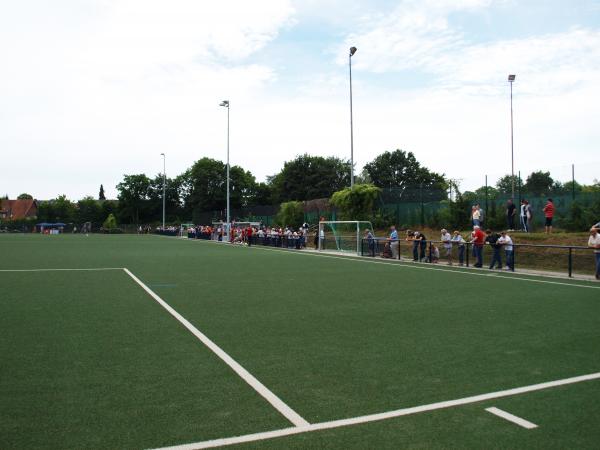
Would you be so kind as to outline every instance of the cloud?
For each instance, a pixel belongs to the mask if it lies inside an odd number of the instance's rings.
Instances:
[[[499,2],[476,0],[455,1],[437,0],[426,0],[421,2],[407,1],[387,15],[368,19],[362,26],[361,32],[348,36],[345,45],[353,44],[365,49],[354,62],[355,69],[373,73],[396,72],[412,72],[414,76],[428,77],[429,84],[437,88],[461,90],[465,93],[497,95],[504,91],[507,74],[516,72],[521,94],[547,95],[578,88],[588,83],[596,83],[600,74],[600,30],[576,27],[562,32],[522,38],[480,42],[460,28],[452,24],[449,18],[452,13],[459,12],[482,13]],[[347,64],[346,60],[340,56],[338,64]],[[338,47],[337,54],[345,54]]]
[[[64,192],[77,197],[87,193],[94,194],[102,181],[110,195],[116,195],[112,187],[124,173],[159,172],[149,156],[168,150],[172,172],[181,171],[193,161],[221,146],[220,132],[218,138],[212,130],[221,125],[218,102],[229,96],[235,107],[260,91],[264,85],[275,80],[277,75],[273,67],[255,62],[252,57],[294,23],[294,9],[288,0],[205,2],[182,0],[167,2],[156,0],[104,0],[100,1],[16,2],[8,4],[0,17],[0,60],[4,61],[0,75],[0,148],[10,153],[35,156],[14,158],[10,175],[2,178],[4,189],[24,185],[22,189],[34,190],[36,185],[45,192],[41,198]]]

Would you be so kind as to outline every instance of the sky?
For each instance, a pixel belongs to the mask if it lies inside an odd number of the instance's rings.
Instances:
[[[116,185],[125,174],[144,173],[152,177],[162,172],[164,152],[167,176],[177,176],[202,157],[226,160],[227,111],[218,104],[230,100],[230,162],[251,171],[260,182],[279,171],[285,162],[302,153],[350,158],[348,47],[359,48],[352,60],[354,128],[354,157],[356,172],[382,152],[400,149],[413,152],[426,167],[459,181],[463,190],[494,183],[511,170],[510,91],[507,74],[517,74],[513,89],[515,174],[547,169],[558,180],[569,181],[573,163],[577,181],[588,184],[600,176],[600,0],[396,0],[262,0],[258,1],[142,0],[0,0],[0,194],[14,198],[24,191],[45,200],[65,193],[71,200],[97,194],[102,183],[108,198],[117,198]]]

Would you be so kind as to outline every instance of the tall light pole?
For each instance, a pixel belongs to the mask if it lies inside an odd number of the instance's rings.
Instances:
[[[517,75],[511,74],[508,77],[508,81],[510,85],[510,98],[511,120],[511,176],[512,190],[511,197],[514,201],[515,190],[514,167],[514,149],[513,126],[513,84]]]
[[[165,228],[165,222],[166,200],[166,158],[165,153],[160,153],[163,157],[163,198],[162,219],[162,225],[163,231]]]
[[[351,189],[354,185],[354,171],[353,150],[353,120],[352,97],[352,71],[351,66],[352,56],[356,53],[357,49],[355,46],[349,48],[349,75],[350,97],[350,127],[351,149]]]
[[[226,174],[226,187],[227,191],[226,196],[226,222],[227,240],[229,240],[230,218],[230,174],[229,151],[230,131],[229,122],[229,118],[230,104],[228,100],[225,100],[220,103],[220,106],[227,108],[227,151]]]

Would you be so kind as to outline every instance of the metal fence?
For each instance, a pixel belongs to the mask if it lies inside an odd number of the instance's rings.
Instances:
[[[542,245],[537,244],[513,244],[512,261],[509,270],[525,269],[529,271],[539,271],[548,274],[567,275],[571,278],[574,274],[583,275],[595,275],[595,258],[593,249],[581,246]],[[475,266],[474,244],[467,242],[461,245],[455,243],[447,250],[441,241],[400,241],[398,243],[397,260],[414,261],[436,264],[449,264],[467,267]],[[377,238],[373,239],[362,239],[361,246],[361,255],[369,257],[393,258],[390,242],[386,239]],[[491,245],[485,244],[482,250],[482,260],[484,268],[489,268],[495,251]],[[507,270],[507,255],[504,249],[499,249],[499,255],[502,269]]]

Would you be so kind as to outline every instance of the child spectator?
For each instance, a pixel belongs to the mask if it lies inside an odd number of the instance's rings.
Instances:
[[[458,255],[459,266],[463,266],[464,265],[465,243],[466,242],[458,230],[453,232],[452,242],[456,245],[457,245]]]
[[[431,261],[429,262],[433,263],[437,263],[439,262],[440,254],[439,248],[433,244],[432,243],[430,249]]]
[[[445,229],[441,229],[441,240],[443,244],[443,246],[445,250],[445,255],[447,259],[447,263],[448,265],[452,265],[452,237],[449,232]]]

